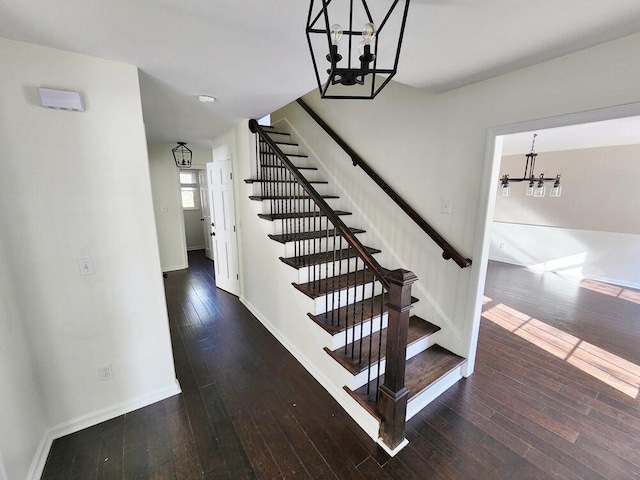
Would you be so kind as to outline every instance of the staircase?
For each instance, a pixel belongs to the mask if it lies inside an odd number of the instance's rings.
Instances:
[[[309,300],[308,320],[316,323],[331,336],[325,352],[351,375],[351,381],[344,388],[364,409],[380,421],[380,437],[388,452],[393,452],[404,446],[404,421],[411,417],[461,377],[461,367],[465,360],[437,344],[439,327],[411,313],[412,306],[417,300],[411,293],[411,284],[418,279],[409,271],[384,269],[375,258],[381,250],[363,245],[359,238],[366,230],[345,225],[345,220],[352,214],[331,207],[337,196],[324,193],[328,183],[319,178],[318,169],[309,164],[308,156],[301,153],[288,132],[260,126],[252,120],[249,127],[257,136],[256,177],[244,181],[252,188],[251,200],[261,203],[260,218],[271,223],[273,232],[268,238],[283,245],[282,263],[297,270],[297,282],[293,283],[292,293],[306,296]]]

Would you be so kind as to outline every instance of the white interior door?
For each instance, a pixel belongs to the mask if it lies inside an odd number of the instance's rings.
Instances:
[[[232,160],[229,158],[225,160],[208,163],[207,168],[209,185],[210,209],[212,242],[216,282],[217,287],[235,295],[240,294],[236,236],[233,178]]]
[[[198,172],[199,179],[200,195],[202,215],[202,222],[205,250],[205,254],[207,258],[214,260],[213,251],[213,245],[211,233],[212,224],[210,209],[210,199],[207,170],[203,170]]]

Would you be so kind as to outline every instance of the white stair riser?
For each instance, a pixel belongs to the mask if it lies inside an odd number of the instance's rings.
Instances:
[[[283,180],[290,179],[281,169],[279,174],[275,169],[264,169],[264,171],[261,170],[259,177],[261,178],[275,180]],[[309,181],[324,180],[317,170],[301,170],[300,172],[305,179]],[[305,167],[304,162],[297,158],[292,162],[295,166],[300,167]],[[255,167],[252,169],[252,178],[258,178],[258,175],[253,171]]]
[[[361,259],[352,258],[339,261],[304,267],[298,269],[298,283],[307,283],[314,279],[321,279],[351,272],[362,269],[363,267],[363,262]]]
[[[461,370],[464,365],[464,363],[440,378],[422,392],[410,399],[407,405],[406,421],[408,420],[418,413],[434,400],[462,378]]]
[[[275,186],[271,184],[263,184],[257,182],[253,184],[253,188],[250,194],[258,196],[265,195],[291,195],[295,190],[293,186],[289,184],[280,183]],[[329,193],[327,184],[313,184],[314,189],[322,195]]]
[[[368,368],[354,376],[351,388],[353,390],[357,389],[366,384],[371,380],[375,379],[378,374],[382,376],[385,372],[386,365],[386,361],[384,358],[380,363],[380,367],[378,370],[378,365],[377,358],[372,358],[372,364],[370,368]],[[362,358],[365,363],[368,361],[368,358]]]
[[[273,200],[269,199],[267,200],[262,200],[262,207],[261,212],[265,214],[276,213],[302,212],[313,211],[314,204],[313,200],[305,199],[299,199]],[[336,208],[335,204],[338,199],[328,198],[324,200],[335,210]],[[315,220],[317,225],[321,213],[317,212]],[[310,223],[311,227],[313,227],[313,222],[314,218],[312,216]]]
[[[368,368],[354,376],[353,385],[352,389],[356,389],[364,385],[372,379],[376,378],[378,372],[377,359],[372,359],[372,365]],[[408,360],[413,357],[424,351],[435,343],[433,339],[434,335],[430,335],[425,338],[415,342],[407,347],[406,358]],[[385,359],[382,359],[380,367],[380,374],[384,374],[386,363]],[[368,357],[363,360],[368,362]],[[371,374],[369,377],[369,370],[371,370]],[[365,343],[367,340],[365,337]]]
[[[339,292],[335,292],[316,298],[314,302],[314,314],[316,315],[345,306],[363,299],[368,299],[372,297],[372,290],[374,296],[380,294],[382,290],[382,287],[377,281],[374,289],[372,283],[367,283],[364,287],[360,285],[343,290]]]
[[[292,154],[296,155],[300,153],[298,145],[290,145],[283,143],[278,143],[277,146],[284,154]],[[260,153],[270,153],[271,151],[270,147],[264,142],[260,142]]]
[[[318,252],[332,250],[335,244],[339,250],[341,245],[343,249],[348,247],[347,241],[343,239],[341,244],[339,236],[334,236],[330,233],[329,238],[325,237],[307,240],[301,240],[297,242],[290,241],[285,244],[285,257],[292,257],[310,252]],[[314,231],[318,231],[319,229],[315,227]]]
[[[276,142],[280,142],[291,143],[291,135],[288,133],[282,133],[268,132],[269,137]]]
[[[327,217],[322,217],[308,218],[296,218],[283,220],[279,219],[273,221],[273,234],[280,234],[298,232],[305,232],[314,230],[323,230],[329,228],[333,228],[333,224],[327,221]],[[340,216],[344,219],[345,216]]]
[[[359,324],[352,328],[352,319],[348,318],[349,324],[348,322],[349,327],[345,330],[333,336],[331,340],[331,345],[326,346],[331,350],[335,350],[344,346],[346,342],[352,343],[353,339],[357,340],[361,338],[370,335],[372,327],[374,333],[378,331],[382,328],[386,328],[388,321],[388,314],[385,312],[382,317],[382,327],[380,324],[380,316],[378,315],[373,317],[373,319],[362,323],[362,329]],[[340,324],[345,326],[345,319],[340,317]]]

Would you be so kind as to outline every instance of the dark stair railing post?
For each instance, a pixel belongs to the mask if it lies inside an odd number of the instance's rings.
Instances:
[[[411,304],[411,288],[417,277],[410,271],[400,269],[389,272],[387,278],[390,284],[387,304],[388,308],[388,320],[386,350],[386,361],[384,382],[379,391],[380,398],[378,408],[381,416],[380,435],[384,443],[393,450],[401,444],[405,437],[405,420],[409,391],[405,385],[406,354],[408,329]]]

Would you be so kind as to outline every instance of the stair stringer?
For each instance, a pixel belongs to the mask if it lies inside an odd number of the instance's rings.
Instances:
[[[281,125],[281,129],[289,131],[295,141],[309,157],[309,161],[319,168],[319,172],[333,187],[331,192],[340,196],[342,200],[349,204],[345,208],[353,212],[363,223],[357,226],[364,228],[368,234],[376,239],[368,242],[378,247],[392,262],[385,261],[385,265],[395,264],[400,268],[411,270],[410,266],[406,264],[376,227],[374,222],[366,215],[357,202],[344,187],[340,179],[332,174],[323,160],[305,140],[303,136],[291,123],[287,118],[283,118],[274,123],[274,125]],[[454,324],[424,287],[418,278],[412,294],[420,300],[414,307],[414,313],[419,316],[442,328],[437,334],[435,342],[447,349],[461,356],[466,357],[462,333]]]
[[[270,233],[270,222],[258,218],[259,207],[245,195],[241,200],[248,211],[243,217],[244,238],[251,237],[251,251],[259,252],[260,262],[252,262],[254,279],[245,279],[245,287],[239,299],[248,309],[332,396],[340,405],[374,441],[379,442],[379,420],[373,416],[346,392],[343,387],[352,383],[354,377],[325,352],[323,348],[331,343],[331,335],[323,329],[307,316],[309,305],[304,296],[292,286],[291,282],[298,272],[279,260],[284,247],[266,236]],[[269,287],[268,299],[263,295],[255,294],[255,288],[265,290],[261,285],[251,285],[256,279],[268,279]]]

